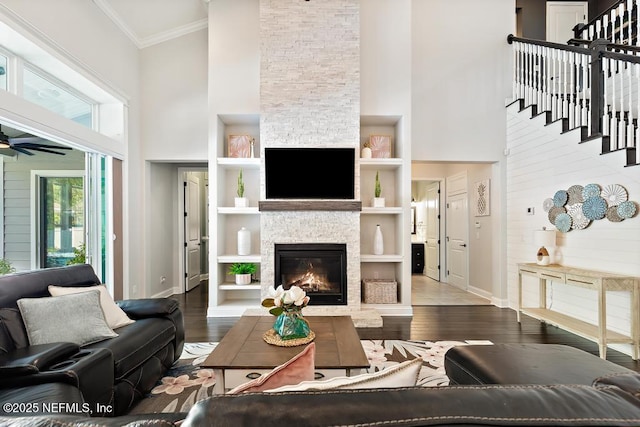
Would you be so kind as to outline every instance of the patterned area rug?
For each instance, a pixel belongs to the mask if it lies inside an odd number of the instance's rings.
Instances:
[[[187,412],[196,402],[212,395],[216,379],[212,370],[198,367],[216,347],[217,343],[187,343],[179,360],[167,373],[151,392],[133,408],[130,414],[169,412]],[[371,372],[383,370],[409,359],[422,357],[424,361],[418,380],[418,386],[428,387],[448,385],[449,381],[444,369],[444,355],[449,348],[456,346],[474,344],[492,344],[488,341],[420,341],[387,340],[362,340],[362,344],[371,366],[366,372]]]

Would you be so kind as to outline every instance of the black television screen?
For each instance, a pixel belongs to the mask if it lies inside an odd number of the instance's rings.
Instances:
[[[351,148],[265,148],[266,199],[354,199],[354,183],[355,149]]]

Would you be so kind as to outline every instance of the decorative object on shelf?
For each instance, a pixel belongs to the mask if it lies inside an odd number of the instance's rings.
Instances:
[[[540,230],[534,230],[534,239],[536,244],[539,248],[536,256],[538,265],[549,265],[552,261],[551,256],[547,248],[555,247],[556,236],[554,230],[547,230],[545,226]]]
[[[576,203],[567,206],[567,213],[571,216],[572,220],[571,225],[571,229],[575,229],[578,230],[586,228],[591,222],[584,214],[582,208],[583,203]]]
[[[385,207],[385,198],[381,197],[381,184],[379,178],[379,171],[376,171],[375,182],[374,192],[374,196],[375,196],[372,202],[372,206],[375,207]]]
[[[292,286],[286,291],[281,284],[277,288],[269,290],[269,296],[262,301],[261,305],[269,309],[270,314],[277,316],[273,326],[273,329],[282,340],[286,341],[296,339],[303,339],[308,337],[311,332],[308,322],[302,314],[302,309],[308,305],[310,298],[303,289],[297,286]],[[266,340],[266,333],[264,339]]]
[[[552,198],[548,198],[543,201],[543,208],[544,212],[549,212],[552,207],[553,209],[554,203],[554,202]]]
[[[627,191],[622,185],[612,184],[602,187],[594,182],[584,186],[578,185],[572,185],[566,190],[557,190],[552,199],[546,198],[543,203],[543,208],[548,211],[548,219],[560,232],[567,232],[571,230],[579,230],[587,228],[593,221],[602,219],[606,217],[610,222],[620,222],[628,218],[635,216],[638,210],[637,202],[628,200],[629,196]]]
[[[257,268],[255,263],[233,263],[229,268],[228,273],[235,275],[235,283],[239,285],[246,285],[251,283],[251,276],[255,273]]]
[[[235,158],[251,158],[251,150],[254,140],[254,138],[250,135],[228,135],[228,157]]]
[[[241,168],[237,180],[237,193],[236,191],[237,196],[234,200],[235,207],[248,207],[248,199],[244,196],[244,192],[243,171]]]
[[[554,204],[554,206],[558,207],[562,207],[566,204],[568,199],[568,195],[566,191],[562,190],[558,190],[555,194],[553,198]]]
[[[486,179],[475,183],[475,216],[486,216],[490,215],[490,179]]]
[[[393,304],[397,303],[397,281],[393,279],[362,279],[362,299],[364,303],[375,304]]]
[[[570,230],[571,229],[572,219],[570,215],[566,213],[560,213],[560,214],[556,216],[554,224],[558,230],[562,232],[566,232]]]
[[[237,249],[238,255],[249,255],[251,252],[251,232],[247,228],[243,227],[237,232]]]
[[[255,152],[254,148],[255,144],[255,140],[253,137],[250,142],[250,156],[251,158],[255,158]]]
[[[606,200],[599,196],[594,196],[586,199],[582,206],[582,210],[585,217],[591,220],[598,220],[604,218],[607,209],[607,205]]]
[[[638,210],[635,202],[631,201],[624,201],[617,206],[617,212],[620,217],[624,219],[631,218],[636,214]]]
[[[369,141],[366,141],[363,145],[363,147],[361,151],[361,158],[372,158],[372,150],[371,150]]]
[[[374,255],[382,255],[384,252],[384,246],[383,237],[380,225],[378,224],[377,223],[374,235],[373,252]]]
[[[567,204],[570,205],[578,203],[582,203],[584,202],[583,193],[584,187],[580,185],[571,185],[567,190],[568,197]]]
[[[369,140],[369,147],[371,150],[373,158],[391,158],[391,136],[387,135],[370,135]]]
[[[582,195],[584,200],[585,200],[591,197],[595,197],[600,196],[600,187],[598,184],[593,183],[589,184],[588,184],[584,187]]]
[[[616,184],[612,184],[604,187],[601,193],[601,197],[606,201],[608,207],[617,206],[621,203],[628,200],[628,194],[625,188],[620,185]]]

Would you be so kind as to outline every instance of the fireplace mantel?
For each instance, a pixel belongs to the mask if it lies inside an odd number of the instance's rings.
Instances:
[[[346,200],[268,200],[259,202],[259,211],[358,211],[358,212],[362,210],[362,201]]]

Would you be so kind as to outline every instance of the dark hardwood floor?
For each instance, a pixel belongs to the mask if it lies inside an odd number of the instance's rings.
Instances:
[[[598,347],[596,343],[524,315],[520,324],[516,319],[516,312],[511,309],[488,306],[413,306],[413,317],[384,317],[383,328],[357,328],[361,339],[439,340],[489,340],[495,343],[544,343],[569,345],[597,355]],[[201,283],[198,287],[187,293],[173,296],[179,303],[183,312],[185,325],[187,342],[218,342],[236,322],[238,318],[208,318],[206,314],[208,301],[207,283]],[[629,356],[608,348],[607,359],[620,365],[640,372],[640,363]]]

